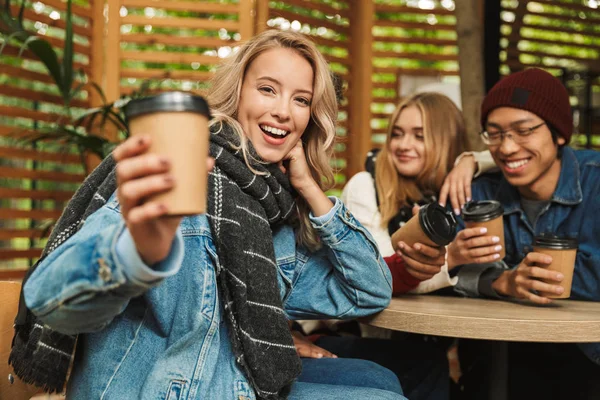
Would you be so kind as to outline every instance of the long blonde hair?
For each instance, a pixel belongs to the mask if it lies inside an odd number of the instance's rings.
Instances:
[[[428,192],[439,194],[444,179],[453,166],[454,159],[464,151],[467,142],[464,122],[461,112],[447,96],[438,93],[426,92],[413,95],[400,103],[393,113],[389,121],[386,142],[375,163],[375,180],[379,203],[382,227],[387,227],[390,221],[399,211],[404,206],[422,199],[424,194]],[[425,164],[423,169],[416,177],[410,178],[400,175],[393,163],[393,154],[389,151],[393,128],[403,110],[411,106],[418,107],[422,118],[425,153]]]
[[[252,38],[240,47],[238,51],[221,65],[212,80],[208,99],[213,117],[211,125],[224,123],[230,126],[239,137],[244,156],[248,162],[250,156],[247,149],[247,138],[237,119],[237,113],[243,80],[250,65],[261,53],[274,48],[281,48],[294,50],[308,61],[312,67],[314,76],[313,83],[313,95],[311,103],[311,119],[302,137],[303,145],[311,175],[324,192],[334,186],[334,176],[330,161],[333,154],[333,146],[335,139],[335,124],[337,117],[337,103],[332,79],[327,62],[312,41],[302,34],[286,31],[268,30]],[[319,247],[319,240],[310,223],[308,215],[310,210],[303,198],[299,197],[297,201],[300,224],[300,228],[297,238],[298,242],[313,250]]]

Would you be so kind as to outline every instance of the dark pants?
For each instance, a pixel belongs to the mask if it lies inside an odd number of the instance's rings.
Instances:
[[[446,352],[448,347],[446,342],[439,342],[430,337],[425,342],[423,336],[417,335],[410,335],[400,340],[395,340],[368,338],[323,336],[317,340],[315,344],[341,357],[362,359],[372,361],[392,371],[398,377],[405,396],[411,400],[444,400],[449,398],[449,370]]]
[[[600,366],[589,360],[575,344],[561,343],[533,343],[509,342],[506,346],[507,399],[516,400],[542,399],[547,400],[600,400]],[[485,341],[461,341],[459,343],[459,356],[463,375],[460,382],[463,389],[463,400],[472,400],[489,398],[490,388],[494,383],[495,376],[490,368],[494,360],[493,349],[495,344]]]

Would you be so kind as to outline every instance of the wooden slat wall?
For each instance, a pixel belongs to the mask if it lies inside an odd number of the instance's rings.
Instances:
[[[335,157],[332,162],[337,171],[336,178],[336,189],[341,189],[346,181],[347,151],[347,139],[349,135],[348,119],[349,115],[349,94],[351,61],[349,55],[350,38],[349,17],[349,1],[343,0],[334,2],[319,0],[288,0],[284,2],[270,3],[268,9],[266,18],[259,22],[258,31],[271,28],[298,31],[306,34],[314,41],[329,63],[331,70],[338,74],[344,81],[345,95],[339,109],[337,134],[339,139],[335,149]]]
[[[546,69],[553,73],[559,74],[561,68],[584,70],[592,69],[600,72],[600,30],[597,26],[600,22],[600,11],[583,5],[561,0],[556,0],[551,2],[535,1],[521,1],[515,7],[515,2],[502,2],[502,36],[501,45],[503,49],[501,56],[504,62],[503,74],[507,74],[512,71],[517,71],[527,67],[538,67]]]
[[[214,72],[216,65],[240,43],[253,35],[252,0],[233,0],[216,3],[211,1],[197,0],[174,0],[170,1],[148,0],[107,0],[109,15],[107,42],[116,44],[107,56],[106,68],[107,90],[106,94],[109,100],[114,100],[122,95],[126,95],[139,88],[143,81],[149,79],[153,81],[151,89],[157,91],[176,89],[197,92],[202,92]],[[182,18],[182,11],[193,14]],[[198,37],[199,32],[203,32],[204,37]]]
[[[375,0],[375,18],[373,32],[373,90],[371,123],[372,131],[372,147],[379,147],[384,143],[389,117],[400,100],[399,81],[401,75],[420,76],[453,76],[458,81],[458,53],[453,5],[446,2],[429,2],[432,9],[424,9],[402,5],[389,5],[385,0]],[[414,45],[426,45],[427,47],[419,49]],[[392,27],[393,31],[383,29]],[[441,5],[446,4],[447,8]]]
[[[502,1],[501,55],[501,73],[504,75],[530,67],[542,68],[559,77],[563,75],[563,69],[572,72],[592,72],[596,77],[600,76],[600,10],[579,3],[562,0],[553,1],[522,1],[518,2]],[[581,121],[580,134],[574,135],[570,145],[586,147],[587,121]],[[600,121],[593,121],[591,131],[593,148],[600,149]],[[600,81],[597,77],[591,82],[597,92]],[[572,82],[566,86],[574,93],[572,88],[576,83]],[[571,104],[576,107],[580,104],[574,99]]]
[[[16,138],[23,136],[33,128],[55,123],[59,115],[62,101],[47,72],[32,54],[26,50],[20,58],[16,47],[8,46],[0,57],[0,268],[26,268],[40,253],[48,232],[48,219],[56,219],[67,201],[84,177],[83,168],[80,157],[67,150],[39,143],[34,146],[16,142]],[[75,42],[75,68],[85,71],[88,76],[93,75],[92,60],[101,66],[100,54],[93,55],[94,32],[103,32],[103,19],[93,20],[95,0],[89,0],[87,4],[73,6]],[[26,27],[46,39],[58,49],[64,48],[64,35],[66,2],[58,0],[41,0],[25,12]],[[71,104],[75,107],[87,107],[91,105],[89,94],[85,93]],[[12,7],[13,16],[18,11],[18,7]],[[48,6],[42,13],[40,5]]]

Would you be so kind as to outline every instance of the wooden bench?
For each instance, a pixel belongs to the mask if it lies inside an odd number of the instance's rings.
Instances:
[[[10,352],[14,330],[13,326],[18,307],[21,284],[17,281],[0,281],[0,399],[15,400],[28,400],[37,393],[39,393],[40,389],[22,382],[14,373],[12,367],[8,365],[8,359]]]

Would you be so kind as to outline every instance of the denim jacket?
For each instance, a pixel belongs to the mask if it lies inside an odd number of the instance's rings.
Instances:
[[[142,262],[120,215],[118,203],[114,195],[107,204],[89,217],[82,229],[48,256],[26,282],[24,292],[27,305],[46,324],[63,333],[81,333],[67,392],[69,399],[255,399],[255,394],[234,359],[216,281],[215,266],[218,260],[206,215],[183,218],[168,258],[151,269]],[[311,216],[311,221],[320,236],[323,248],[313,253],[296,244],[293,227],[287,225],[272,232],[278,271],[278,281],[285,311],[289,319],[354,318],[378,312],[388,305],[391,297],[391,276],[372,238],[337,198],[331,198],[335,205],[328,214],[320,217]]]
[[[507,182],[501,173],[483,175],[474,181],[472,188],[473,200],[497,200],[503,205],[506,255],[503,263],[468,265],[460,267],[458,274],[459,279],[455,290],[462,294],[470,296],[479,296],[479,280],[483,273],[490,268],[515,268],[531,250],[534,236],[545,233],[576,237],[579,242],[572,285],[571,299],[591,301],[600,301],[600,224],[598,219],[600,215],[600,152],[585,150],[576,150],[566,147],[562,149],[561,170],[558,184],[548,205],[541,211],[534,229],[522,207],[518,190]],[[600,364],[600,344],[594,343],[580,346],[593,361]]]

